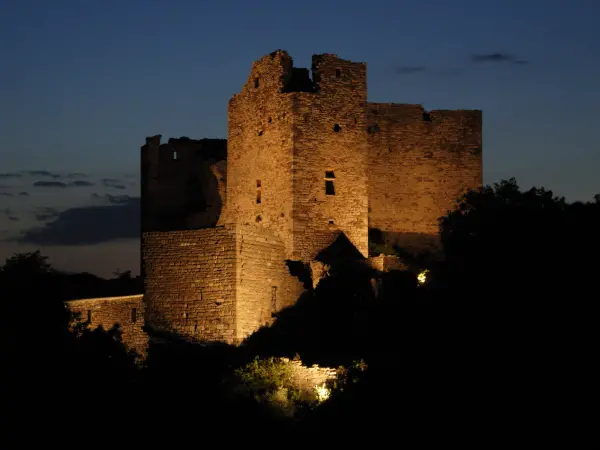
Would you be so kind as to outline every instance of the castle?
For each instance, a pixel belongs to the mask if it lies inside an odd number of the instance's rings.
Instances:
[[[313,55],[311,76],[308,69],[293,67],[292,57],[280,49],[255,62],[241,91],[230,99],[228,110],[228,140],[175,138],[161,144],[161,135],[147,138],[141,152],[142,208],[142,274],[146,291],[141,296],[71,301],[69,308],[86,313],[92,324],[120,322],[125,340],[143,342],[140,323],[153,330],[171,332],[190,340],[238,343],[271,320],[274,313],[293,304],[306,288],[292,272],[293,264],[311,268],[313,277],[317,277],[322,256],[342,239],[352,248],[354,257],[369,259],[369,243],[396,245],[410,252],[435,252],[438,244],[438,218],[453,208],[462,191],[482,185],[482,113],[478,110],[424,110],[420,105],[367,102],[366,64],[344,60],[332,54]]]

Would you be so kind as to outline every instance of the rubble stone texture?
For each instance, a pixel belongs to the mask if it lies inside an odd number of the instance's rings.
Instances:
[[[302,361],[300,360],[285,358],[280,358],[281,361],[288,366],[294,387],[306,391],[314,391],[316,386],[323,386],[329,381],[335,380],[338,376],[338,372],[335,368],[324,367],[314,364],[310,367],[303,365]]]
[[[312,78],[308,69],[294,68],[292,59],[284,50],[278,50],[253,63],[250,74],[242,89],[230,99],[228,111],[228,140],[178,138],[161,145],[161,135],[148,137],[142,149],[142,272],[145,282],[146,321],[151,329],[171,331],[193,340],[238,343],[261,326],[270,323],[275,312],[294,303],[305,288],[290,271],[289,262],[299,263],[316,272],[315,258],[343,234],[363,258],[369,258],[369,241],[388,248],[398,245],[410,253],[439,252],[438,218],[454,208],[458,197],[466,190],[482,185],[482,113],[478,110],[425,110],[419,105],[367,103],[366,64],[344,60],[332,54],[313,55]],[[372,264],[391,268],[395,263],[383,259]]]

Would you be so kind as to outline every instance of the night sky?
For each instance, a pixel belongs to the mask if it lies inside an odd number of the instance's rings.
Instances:
[[[600,190],[597,124],[600,99],[600,4],[599,0],[359,1],[304,1],[296,3],[275,1],[121,0],[85,1],[59,0],[0,0],[0,137],[0,261],[18,251],[42,250],[57,268],[109,275],[116,269],[138,271],[139,150],[146,136],[227,137],[227,101],[244,84],[253,61],[276,49],[287,49],[298,67],[310,67],[312,53],[334,53],[343,58],[367,63],[370,102],[422,103],[428,109],[482,109],[484,121],[484,183],[515,176],[522,188],[541,185],[570,200],[590,201]]]

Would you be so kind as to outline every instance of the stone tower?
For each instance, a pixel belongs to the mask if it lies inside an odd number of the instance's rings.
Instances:
[[[341,230],[364,256],[368,256],[368,237],[367,136],[365,132],[366,78],[366,64],[345,61],[333,55],[313,56],[313,80],[307,70],[294,68],[290,55],[280,50],[264,57],[253,64],[250,75],[242,90],[229,101],[227,212],[221,221],[253,224],[273,230],[283,241],[288,259],[309,261],[321,250],[333,241]]]

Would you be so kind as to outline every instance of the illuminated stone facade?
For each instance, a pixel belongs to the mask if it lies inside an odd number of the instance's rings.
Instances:
[[[279,49],[255,62],[241,91],[230,99],[228,111],[228,140],[179,138],[161,144],[161,135],[147,138],[142,150],[142,272],[145,282],[146,323],[152,329],[169,331],[193,340],[238,343],[265,323],[271,322],[273,313],[293,303],[311,283],[300,282],[297,267],[304,267],[309,273],[311,264],[334,243],[346,238],[358,257],[369,258],[369,244],[398,245],[413,253],[438,251],[437,220],[448,212],[463,191],[482,184],[482,111],[426,111],[419,105],[367,103],[366,64],[344,60],[330,54],[313,56],[312,77],[308,69],[294,68],[291,56]]]

